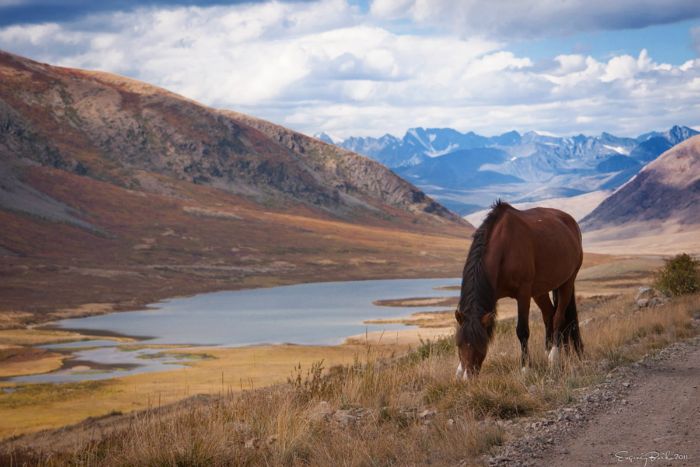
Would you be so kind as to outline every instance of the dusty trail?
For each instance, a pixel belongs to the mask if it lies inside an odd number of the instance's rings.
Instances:
[[[604,466],[608,465],[658,467],[700,466],[700,336],[672,345],[630,366],[619,367],[609,374],[605,382],[584,392],[576,403],[547,413],[543,418],[527,419],[508,425],[514,430],[513,437],[499,452],[485,460],[489,466]],[[694,325],[700,325],[700,321],[696,317]]]
[[[651,367],[641,368],[629,382],[631,391],[617,406],[592,418],[579,433],[552,452],[551,456],[545,456],[551,465],[646,465],[661,466],[700,466],[700,352],[700,346],[696,345],[690,350],[676,355]]]

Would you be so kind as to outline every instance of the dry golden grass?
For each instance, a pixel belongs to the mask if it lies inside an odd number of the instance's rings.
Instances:
[[[30,356],[30,358],[20,358],[14,361],[7,359],[5,354],[9,351],[17,351],[22,352],[22,348],[9,349],[0,349],[0,378],[11,376],[26,375],[46,373],[59,369],[62,365],[64,356],[58,354],[46,352],[36,356]]]
[[[0,330],[0,340],[3,344],[20,345],[36,345],[57,343],[83,340],[87,340],[91,336],[86,336],[76,332],[58,330],[38,329],[26,328],[24,329],[10,329]]]
[[[549,369],[546,363],[541,325],[533,321],[531,341],[532,366],[524,376],[519,369],[519,345],[514,334],[514,321],[500,321],[481,375],[467,383],[454,380],[455,355],[453,342],[448,338],[425,344],[404,356],[388,360],[378,359],[371,345],[357,362],[323,371],[320,365],[302,371],[288,384],[267,389],[222,394],[215,402],[162,411],[141,412],[130,419],[127,425],[98,440],[79,439],[57,451],[48,444],[34,446],[34,450],[23,450],[21,443],[7,445],[15,460],[54,466],[65,463],[111,465],[399,465],[478,463],[478,456],[503,440],[504,434],[495,421],[533,414],[571,401],[579,389],[600,381],[612,367],[634,360],[673,341],[693,336],[697,331],[691,324],[691,314],[698,312],[698,295],[675,300],[661,308],[636,309],[630,296],[620,296],[582,315],[582,331],[586,349],[585,359],[568,356],[560,369]]]
[[[10,393],[0,393],[0,439],[79,422],[89,417],[97,417],[113,412],[129,412],[168,404],[198,394],[216,394],[254,389],[285,382],[294,364],[301,364],[303,368],[309,368],[313,362],[323,359],[329,364],[335,365],[352,363],[365,348],[358,345],[324,346],[266,345],[235,348],[201,348],[179,349],[165,352],[205,355],[210,358],[192,360],[187,367],[170,371],[139,374],[102,381],[64,384],[40,384],[18,385],[0,382],[0,386],[14,387],[15,391]],[[407,347],[377,346],[376,356],[384,356]]]

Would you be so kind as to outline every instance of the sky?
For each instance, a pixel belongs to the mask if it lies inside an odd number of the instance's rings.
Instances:
[[[324,131],[337,139],[355,136],[403,135],[410,127],[447,127],[490,135],[511,131],[543,131],[560,135],[611,133],[627,137],[680,124],[700,129],[700,0],[459,0],[344,0],[247,2],[176,0],[159,1],[113,0],[0,0],[0,49],[51,64],[112,72],[155,84],[214,107],[230,109],[264,118],[310,135]]]

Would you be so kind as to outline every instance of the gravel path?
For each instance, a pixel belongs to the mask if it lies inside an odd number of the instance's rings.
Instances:
[[[497,456],[487,459],[489,465],[506,466],[537,465],[558,466],[595,466],[616,465],[658,467],[700,466],[700,339],[696,338],[685,342],[674,344],[655,355],[625,368],[620,368],[608,376],[605,382],[582,396],[579,402],[574,405],[548,413],[545,418],[510,427],[517,434],[513,442],[505,446]]]

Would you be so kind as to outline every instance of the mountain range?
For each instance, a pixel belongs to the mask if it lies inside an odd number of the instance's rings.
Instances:
[[[0,276],[0,309],[38,311],[96,303],[118,308],[128,308],[170,295],[313,280],[409,276],[445,275],[445,264],[452,265],[454,275],[459,271],[463,246],[472,226],[376,161],[254,117],[208,107],[155,86],[112,74],[52,66],[0,51]],[[426,242],[432,244],[431,253],[419,255]]]
[[[344,148],[374,158],[419,187],[446,206],[463,215],[486,208],[495,198],[502,197],[516,203],[539,201],[552,198],[576,196],[601,190],[612,190],[622,185],[663,152],[699,132],[687,127],[675,126],[666,131],[645,133],[635,138],[621,137],[606,133],[595,136],[580,135],[568,137],[561,137],[534,131],[523,133],[512,131],[497,136],[487,137],[471,132],[464,133],[448,128],[412,128],[401,139],[388,134],[379,138],[367,137],[352,137],[334,143]],[[327,134],[316,135],[326,142],[334,142]]]

